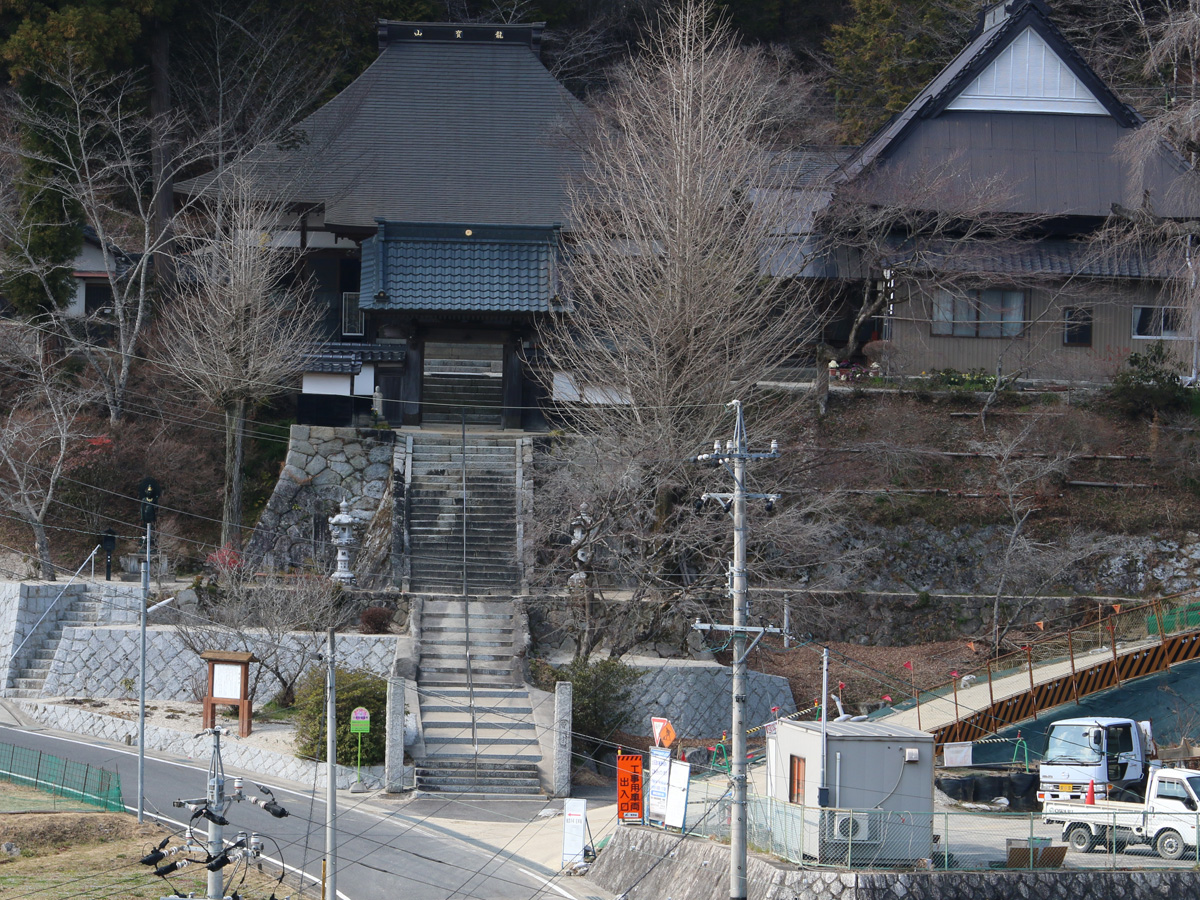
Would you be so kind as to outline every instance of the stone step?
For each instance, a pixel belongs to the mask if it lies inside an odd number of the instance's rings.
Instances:
[[[477,777],[472,774],[448,775],[435,770],[417,773],[417,791],[440,794],[452,793],[477,795],[541,796],[540,781],[536,774],[524,777],[498,778],[482,773]]]
[[[46,661],[48,664],[52,662],[56,654],[56,649],[44,648],[45,647],[33,650],[32,659],[35,661]]]
[[[59,627],[64,629],[70,627],[91,627],[96,625],[96,620],[66,619],[60,619],[57,623]]]
[[[511,706],[498,705],[494,703],[483,704],[479,702],[477,697],[476,707],[477,719],[481,716],[490,716],[495,715],[519,717],[532,715],[532,708],[527,701],[516,702]],[[465,702],[460,704],[434,703],[423,702],[419,705],[423,722],[426,715],[453,714],[460,717],[470,709],[469,703]]]
[[[466,653],[463,647],[443,646],[438,646],[431,648],[423,648],[421,655],[423,661],[427,660],[433,662],[448,660],[465,660]],[[512,653],[481,653],[472,651],[471,656],[472,663],[476,665],[509,661],[512,657]]]
[[[38,689],[9,688],[4,692],[5,696],[15,699],[40,699],[41,695],[41,690],[39,685]]]
[[[18,676],[20,679],[44,681],[50,670],[50,665],[25,668],[18,670]]]
[[[22,690],[31,690],[39,693],[44,684],[44,678],[18,678],[12,679],[13,686],[17,689]]]
[[[474,658],[481,658],[478,651],[489,653],[494,652],[498,649],[505,649],[509,651],[505,658],[511,657],[512,645],[511,638],[507,640],[487,640],[480,637],[478,629],[472,628],[472,634],[468,646],[472,650]],[[461,654],[468,645],[465,635],[458,637],[434,637],[426,636],[427,629],[423,629],[422,644],[426,647],[432,647],[436,650],[444,649],[448,651],[453,650]]]
[[[427,665],[422,661],[421,669],[422,675],[427,674],[431,677],[437,677],[449,675],[461,675],[465,678],[467,670],[465,666],[447,665],[443,664]],[[511,670],[507,667],[497,667],[477,665],[473,664],[471,668],[471,673],[473,677],[486,676],[504,677],[511,675]]]
[[[427,741],[439,742],[445,740],[441,735],[429,737],[434,732],[451,732],[455,734],[470,735],[472,724],[469,718],[463,720],[461,711],[454,712],[455,718],[441,718],[444,714],[430,714],[430,720],[425,720],[426,712],[422,709],[422,728]],[[477,715],[475,725],[477,730],[490,732],[488,740],[499,737],[498,732],[504,732],[509,738],[527,741],[531,735],[523,735],[522,732],[535,732],[535,727],[533,723],[481,717]]]

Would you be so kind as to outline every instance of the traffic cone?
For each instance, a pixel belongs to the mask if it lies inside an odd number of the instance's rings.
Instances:
[[[1095,805],[1096,801],[1095,794],[1095,787],[1094,780],[1090,780],[1085,800],[1085,805]]]

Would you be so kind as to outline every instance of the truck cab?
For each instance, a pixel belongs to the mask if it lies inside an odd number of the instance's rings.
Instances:
[[[1143,797],[1148,773],[1157,755],[1149,721],[1140,722],[1125,718],[1091,717],[1060,720],[1052,724],[1047,732],[1047,742],[1040,766],[1038,799],[1043,802],[1059,800],[1084,800],[1091,786],[1096,799],[1139,799]]]

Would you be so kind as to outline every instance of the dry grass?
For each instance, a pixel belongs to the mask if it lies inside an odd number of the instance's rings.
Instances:
[[[206,871],[202,866],[194,866],[166,881],[153,875],[153,869],[139,864],[139,859],[172,832],[160,825],[138,825],[132,815],[109,813],[47,813],[9,814],[0,819],[0,843],[11,842],[18,847],[18,855],[0,854],[0,896],[33,896],[41,900],[65,900],[86,897],[96,900],[127,900],[164,897],[176,890],[185,895],[191,892],[204,896]],[[271,895],[276,878],[252,870],[238,893],[247,898]]]

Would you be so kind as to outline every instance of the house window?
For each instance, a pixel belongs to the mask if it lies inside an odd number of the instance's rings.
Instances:
[[[342,335],[347,336],[362,336],[364,332],[364,316],[359,304],[359,292],[343,292],[342,297]]]
[[[805,758],[792,755],[790,757],[788,802],[800,804],[804,804],[804,786],[806,763]]]
[[[1133,327],[1132,336],[1136,339],[1180,339],[1186,337],[1184,326],[1185,318],[1183,309],[1166,307],[1133,307]]]
[[[1064,321],[1063,342],[1064,346],[1077,346],[1090,347],[1092,343],[1093,311],[1091,307],[1066,307],[1064,311]]]
[[[1017,290],[988,289],[956,292],[939,290],[934,298],[932,329],[934,335],[988,338],[1005,337],[1017,337],[1021,335],[1025,319],[1025,292]]]

